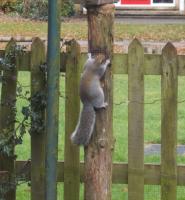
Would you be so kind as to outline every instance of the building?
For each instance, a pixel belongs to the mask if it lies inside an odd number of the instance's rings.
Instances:
[[[181,15],[185,14],[185,4],[184,2],[185,0],[119,0],[119,2],[117,3],[115,3],[118,14],[119,12],[123,14],[138,14],[151,14],[174,15]]]

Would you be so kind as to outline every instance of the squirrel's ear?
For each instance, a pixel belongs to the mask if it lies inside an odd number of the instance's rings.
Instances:
[[[91,59],[92,58],[91,53],[88,53],[88,59]]]

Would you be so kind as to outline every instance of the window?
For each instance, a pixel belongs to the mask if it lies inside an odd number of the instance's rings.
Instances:
[[[114,5],[119,6],[132,6],[130,7],[135,6],[155,6],[153,7],[157,6],[155,7],[159,6],[162,7],[162,6],[166,7],[164,6],[174,7],[175,5],[175,1],[177,0],[120,0],[119,2]]]

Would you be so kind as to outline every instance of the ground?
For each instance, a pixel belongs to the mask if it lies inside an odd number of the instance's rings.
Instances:
[[[145,43],[149,43],[150,49],[154,48],[154,50],[160,48],[168,41],[176,42],[176,46],[179,54],[185,54],[185,23],[179,24],[167,24],[171,22],[170,21],[166,24],[157,24],[153,23],[149,24],[150,23],[144,24],[133,24],[135,23],[127,24],[125,23],[126,19],[117,19],[115,22],[115,29],[114,27],[116,45],[114,50],[117,52],[121,52],[127,48],[128,44],[132,39],[136,37]],[[12,37],[19,38],[25,38],[29,39],[33,37],[41,37],[46,40],[47,34],[47,22],[42,21],[38,21],[26,19],[16,16],[9,16],[0,14],[0,40],[5,39]],[[87,41],[87,24],[85,18],[69,18],[71,19],[66,19],[62,21],[61,28],[61,37],[65,39],[70,39],[74,38],[80,41]],[[1,44],[0,48],[4,48],[3,44]],[[87,49],[84,47],[85,51]]]

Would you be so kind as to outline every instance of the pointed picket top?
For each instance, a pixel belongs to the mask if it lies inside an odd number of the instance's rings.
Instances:
[[[14,45],[16,42],[15,38],[12,37],[8,43],[7,44],[6,48],[10,46],[10,45]]]
[[[130,44],[128,48],[128,59],[129,63],[130,61],[134,64],[133,65],[137,66],[136,63],[142,61],[143,61],[144,57],[144,49],[140,41],[136,38],[135,38]]]
[[[177,51],[173,44],[170,42],[168,42],[162,50],[162,66],[163,76],[166,72],[166,75],[169,75],[170,74],[176,77],[176,75],[178,72],[177,55]]]
[[[162,55],[166,55],[165,56],[170,58],[171,56],[171,58],[176,57],[177,53],[177,51],[174,45],[170,42],[169,42],[163,47],[162,51]]]
[[[36,48],[37,46],[41,47],[39,46],[44,46],[44,42],[38,37],[34,37],[32,40],[32,44],[31,47],[35,47]]]
[[[69,41],[66,46],[66,51],[69,53],[70,52],[74,58],[75,57],[78,55],[79,57],[80,51],[80,46],[78,42],[74,39],[73,39]]]
[[[10,52],[15,50],[16,42],[17,41],[13,38],[11,38],[9,42],[7,44],[5,50],[5,56],[10,53]]]
[[[128,50],[129,51],[134,48],[139,48],[143,49],[143,47],[140,41],[136,38],[135,37],[129,45]]]
[[[45,56],[45,45],[43,41],[41,39],[37,37],[36,37],[32,39],[31,50],[31,64],[30,68],[34,68],[34,67],[37,68],[38,73],[40,70],[38,66],[39,66],[44,63],[46,59]],[[33,69],[35,70],[37,69]]]
[[[137,67],[137,70],[142,71],[144,70],[143,66],[144,60],[144,49],[140,41],[136,38],[130,43],[128,50],[128,72],[131,73],[132,69],[130,68],[136,69]],[[137,73],[136,70],[135,72]]]
[[[37,57],[36,60],[40,60],[38,58],[38,56],[42,56],[40,57],[45,58],[45,45],[44,43],[40,38],[36,37],[32,39],[31,49],[31,53],[32,57],[34,56]],[[34,60],[33,58],[31,59]]]

